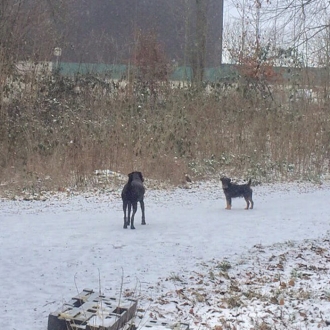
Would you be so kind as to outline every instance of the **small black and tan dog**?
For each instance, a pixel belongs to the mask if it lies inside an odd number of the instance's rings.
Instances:
[[[247,205],[245,209],[247,210],[250,209],[248,208],[253,209],[254,203],[252,199],[252,190],[250,186],[251,184],[251,179],[249,180],[247,184],[242,184],[240,185],[232,183],[230,178],[224,177],[220,179],[222,183],[222,187],[226,198],[226,209],[230,210],[232,205],[232,198],[239,197],[244,197],[245,201],[246,201]]]

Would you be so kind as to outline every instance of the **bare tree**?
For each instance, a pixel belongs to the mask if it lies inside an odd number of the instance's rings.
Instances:
[[[264,23],[266,27],[273,26],[273,30],[278,32],[277,37],[281,36],[279,46],[287,48],[292,47],[297,49],[300,53],[304,54],[304,58],[305,66],[311,65],[314,60],[314,55],[310,47],[310,42],[329,27],[330,3],[326,0],[284,0],[282,1],[271,2],[267,1],[264,4],[260,3],[262,7],[262,16],[261,23]]]
[[[30,61],[32,64],[39,61],[52,60],[53,50],[61,39],[57,27],[57,22],[64,17],[64,9],[65,1],[57,0],[45,2],[41,0],[0,0],[0,122],[5,123],[6,121],[7,111],[4,106],[4,99],[11,90],[11,85],[8,86],[9,83],[13,84],[17,68],[16,64],[20,61]],[[3,135],[4,125],[1,126],[0,139]]]
[[[158,95],[160,86],[164,85],[168,82],[170,71],[169,62],[163,47],[157,39],[157,35],[154,30],[146,31],[140,30],[136,32],[136,46],[132,58],[132,62],[136,67],[136,79],[138,90],[144,95],[149,95],[152,105],[156,102]]]

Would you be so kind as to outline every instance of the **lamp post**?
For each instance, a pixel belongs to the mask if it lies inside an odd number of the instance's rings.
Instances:
[[[54,55],[56,58],[56,69],[58,69],[59,65],[59,59],[62,53],[62,49],[59,47],[55,47],[54,50]]]

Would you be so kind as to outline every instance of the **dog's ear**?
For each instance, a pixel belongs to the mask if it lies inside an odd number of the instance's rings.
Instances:
[[[142,172],[138,172],[139,175],[142,182],[144,182],[144,178],[143,177]]]
[[[133,173],[134,172],[128,174],[129,181],[128,179],[129,184],[131,181],[132,183],[133,177]]]

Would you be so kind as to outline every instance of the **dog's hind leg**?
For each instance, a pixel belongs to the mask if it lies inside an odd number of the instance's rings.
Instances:
[[[252,196],[248,196],[244,197],[247,204],[246,208],[244,209],[248,210],[249,208],[252,209],[253,209],[254,203],[252,199]]]
[[[128,203],[127,201],[123,201],[123,205],[124,219],[124,224],[123,228],[126,229],[127,229],[127,218],[126,214]]]
[[[246,205],[245,209],[248,210],[249,209],[250,201],[249,203],[249,198],[244,196],[244,198],[246,202],[247,205]]]
[[[131,229],[135,229],[134,224],[134,218],[137,211],[137,202],[133,202],[132,204],[133,208],[133,210],[131,218]]]
[[[249,199],[250,203],[251,203],[250,208],[251,209],[253,209],[254,205],[254,203],[252,199],[252,195]]]
[[[140,203],[142,214],[142,220],[141,224],[144,225],[146,225],[145,218],[145,212],[144,201],[142,200],[141,199]]]
[[[225,209],[230,210],[231,210],[231,199],[229,196],[227,199],[226,197],[226,202],[227,204]]]
[[[128,205],[128,214],[126,223],[128,227],[129,226],[131,222],[131,210],[132,204],[129,200]]]

